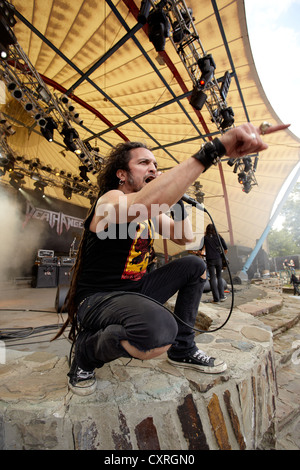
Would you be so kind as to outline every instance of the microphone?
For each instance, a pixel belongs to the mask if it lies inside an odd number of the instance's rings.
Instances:
[[[181,198],[182,201],[187,203],[203,211],[206,211],[204,204],[200,203],[186,194],[183,194],[183,196]]]

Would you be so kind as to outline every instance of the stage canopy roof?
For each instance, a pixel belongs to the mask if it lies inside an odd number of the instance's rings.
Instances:
[[[149,2],[150,15],[145,23],[148,2],[137,0],[25,0],[13,0],[16,23],[12,28],[17,42],[11,44],[7,58],[1,60],[0,69],[2,76],[1,100],[0,110],[16,131],[13,135],[7,134],[6,150],[21,158],[15,159],[15,170],[26,169],[25,187],[34,189],[36,181],[30,177],[30,172],[40,173],[49,184],[44,190],[46,195],[57,198],[65,198],[63,186],[72,186],[72,203],[88,207],[95,192],[96,177],[92,170],[87,173],[93,186],[79,178],[80,166],[97,169],[112,147],[118,143],[126,140],[146,142],[153,150],[162,171],[175,166],[199,150],[200,145],[223,132],[230,123],[230,107],[234,111],[234,126],[249,121],[258,126],[265,120],[273,124],[281,122],[266,97],[256,70],[249,43],[244,4],[243,0],[200,0]],[[228,243],[253,247],[267,225],[274,202],[284,182],[299,160],[299,139],[287,130],[265,137],[270,148],[257,157],[251,156],[252,169],[257,164],[255,173],[250,172],[253,185],[250,192],[245,192],[237,180],[242,167],[230,166],[227,159],[202,175],[189,191],[193,197],[203,200],[223,237]],[[49,142],[43,135],[33,110],[25,110],[29,96],[33,105],[39,104],[42,117],[52,117],[59,125],[54,131],[54,142]],[[61,130],[63,123],[68,130],[71,126],[79,133],[75,143],[81,152],[80,157],[67,147]],[[158,31],[166,33],[164,50],[157,52],[152,37]],[[203,89],[200,84],[204,72],[213,70],[213,77]],[[18,88],[11,84],[17,80],[24,93],[18,100],[13,95]],[[168,245],[169,254],[177,253],[179,248],[173,244]],[[65,93],[70,101],[65,105],[61,99]],[[141,6],[145,7],[145,16],[139,16]],[[7,171],[1,180],[8,182],[9,176]],[[226,91],[226,76],[232,80]],[[71,112],[66,108],[72,104],[76,109]],[[39,159],[38,166],[34,167],[33,159]],[[159,240],[156,246],[163,251],[162,244]],[[203,227],[194,227],[199,234]]]

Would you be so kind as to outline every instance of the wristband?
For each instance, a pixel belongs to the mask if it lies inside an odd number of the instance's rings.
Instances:
[[[213,164],[217,164],[220,160],[220,158],[226,154],[226,150],[224,146],[221,141],[216,137],[212,142],[208,142],[204,144],[200,150],[195,154],[192,157],[200,161],[205,168],[204,172]]]
[[[188,215],[186,211],[185,206],[182,200],[179,200],[176,204],[172,206],[170,210],[170,214],[173,220],[176,221],[181,221],[185,219]]]

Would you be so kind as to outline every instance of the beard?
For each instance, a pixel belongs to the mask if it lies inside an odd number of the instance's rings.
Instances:
[[[130,171],[128,171],[128,177],[127,182],[129,185],[132,192],[137,192],[141,190],[144,185],[145,184],[138,184],[133,177]]]

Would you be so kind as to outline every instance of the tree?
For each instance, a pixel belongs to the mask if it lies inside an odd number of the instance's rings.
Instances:
[[[300,253],[300,229],[299,225],[300,217],[300,183],[297,183],[294,188],[283,207],[279,215],[284,218],[281,230],[271,229],[268,236],[269,253],[271,257],[295,255]]]
[[[283,257],[299,253],[299,249],[294,240],[292,235],[284,229],[278,230],[271,229],[268,236],[269,254],[271,258],[278,257]]]
[[[300,217],[300,183],[297,183],[283,207],[281,213],[284,218],[283,228],[290,234],[291,234],[295,242],[298,247],[298,254],[300,251],[300,229],[299,225]]]

